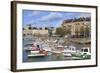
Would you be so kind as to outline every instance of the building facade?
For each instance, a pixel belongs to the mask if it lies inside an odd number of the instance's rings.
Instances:
[[[23,31],[23,35],[49,35],[49,33],[48,28],[44,27],[46,28],[41,28],[31,27],[31,30],[29,26],[26,26]],[[54,34],[56,30],[57,29],[53,28],[52,33]]]
[[[85,19],[81,18],[82,19],[78,18],[80,19],[70,20],[64,20],[62,24],[62,28],[66,29],[69,33],[71,36],[89,36],[90,38],[91,32],[91,19],[89,18],[83,18]]]

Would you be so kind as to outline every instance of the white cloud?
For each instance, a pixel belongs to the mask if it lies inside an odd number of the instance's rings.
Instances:
[[[60,19],[64,17],[63,16],[61,13],[54,12],[49,14],[45,16],[44,16],[39,19],[41,21],[48,21],[56,19]]]
[[[32,13],[27,16],[33,16],[43,13],[40,11],[32,11]]]
[[[81,17],[91,17],[91,14],[89,13],[82,13],[77,16],[78,18]]]
[[[29,21],[25,24],[30,24],[34,22],[33,19]]]

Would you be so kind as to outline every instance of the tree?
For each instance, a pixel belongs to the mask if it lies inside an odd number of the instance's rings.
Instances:
[[[51,32],[53,32],[53,28],[48,28],[49,37],[50,35],[51,37],[53,33]]]
[[[71,28],[66,28],[68,29],[65,29],[67,34],[71,35]]]
[[[80,37],[84,37],[84,28],[85,27],[81,26],[80,31]]]
[[[56,34],[61,36],[62,37],[66,35],[67,33],[66,29],[65,29],[61,27],[57,28],[56,29]]]
[[[32,29],[32,25],[30,23],[28,29],[31,30]]]
[[[24,26],[22,29],[25,30]]]
[[[86,26],[84,31],[85,33],[85,37],[89,37],[90,33],[90,28],[87,26]]]
[[[79,37],[79,32],[77,28],[75,31],[75,37],[79,38],[77,37]]]

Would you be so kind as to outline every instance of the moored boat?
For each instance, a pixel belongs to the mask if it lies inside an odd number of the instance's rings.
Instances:
[[[41,54],[37,53],[39,54],[28,54],[28,57],[44,57],[45,55],[46,54]]]
[[[59,51],[55,50],[57,51],[52,51],[53,54],[61,54],[63,52]]]
[[[73,55],[69,52],[63,52],[63,55],[66,57],[71,56]]]

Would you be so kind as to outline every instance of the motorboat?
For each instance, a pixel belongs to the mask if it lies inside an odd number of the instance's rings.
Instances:
[[[66,56],[72,56],[73,53],[76,53],[76,47],[72,46],[64,46],[64,50],[62,52],[63,55]]]
[[[57,48],[58,50],[63,51],[64,49],[65,48],[61,45],[58,45]]]
[[[89,47],[82,47],[80,52],[73,54],[73,57],[77,57],[81,59],[90,59],[91,57],[91,52]]]
[[[44,57],[46,55],[41,53],[37,54],[34,54],[30,53],[32,54],[28,54],[28,57]]]
[[[33,50],[35,51],[30,51],[31,54],[36,54],[40,52],[39,50]]]
[[[69,46],[69,52],[73,54],[77,52],[76,47],[74,46]]]
[[[79,52],[83,55],[84,54],[91,55],[91,51],[89,47],[83,47],[82,49],[81,47],[81,52]]]
[[[53,54],[61,54],[63,52],[56,50],[52,51]]]
[[[51,48],[47,47],[44,47],[43,50],[47,51],[51,51]]]
[[[65,57],[70,56],[71,56],[73,55],[69,52],[63,52],[63,54]]]

